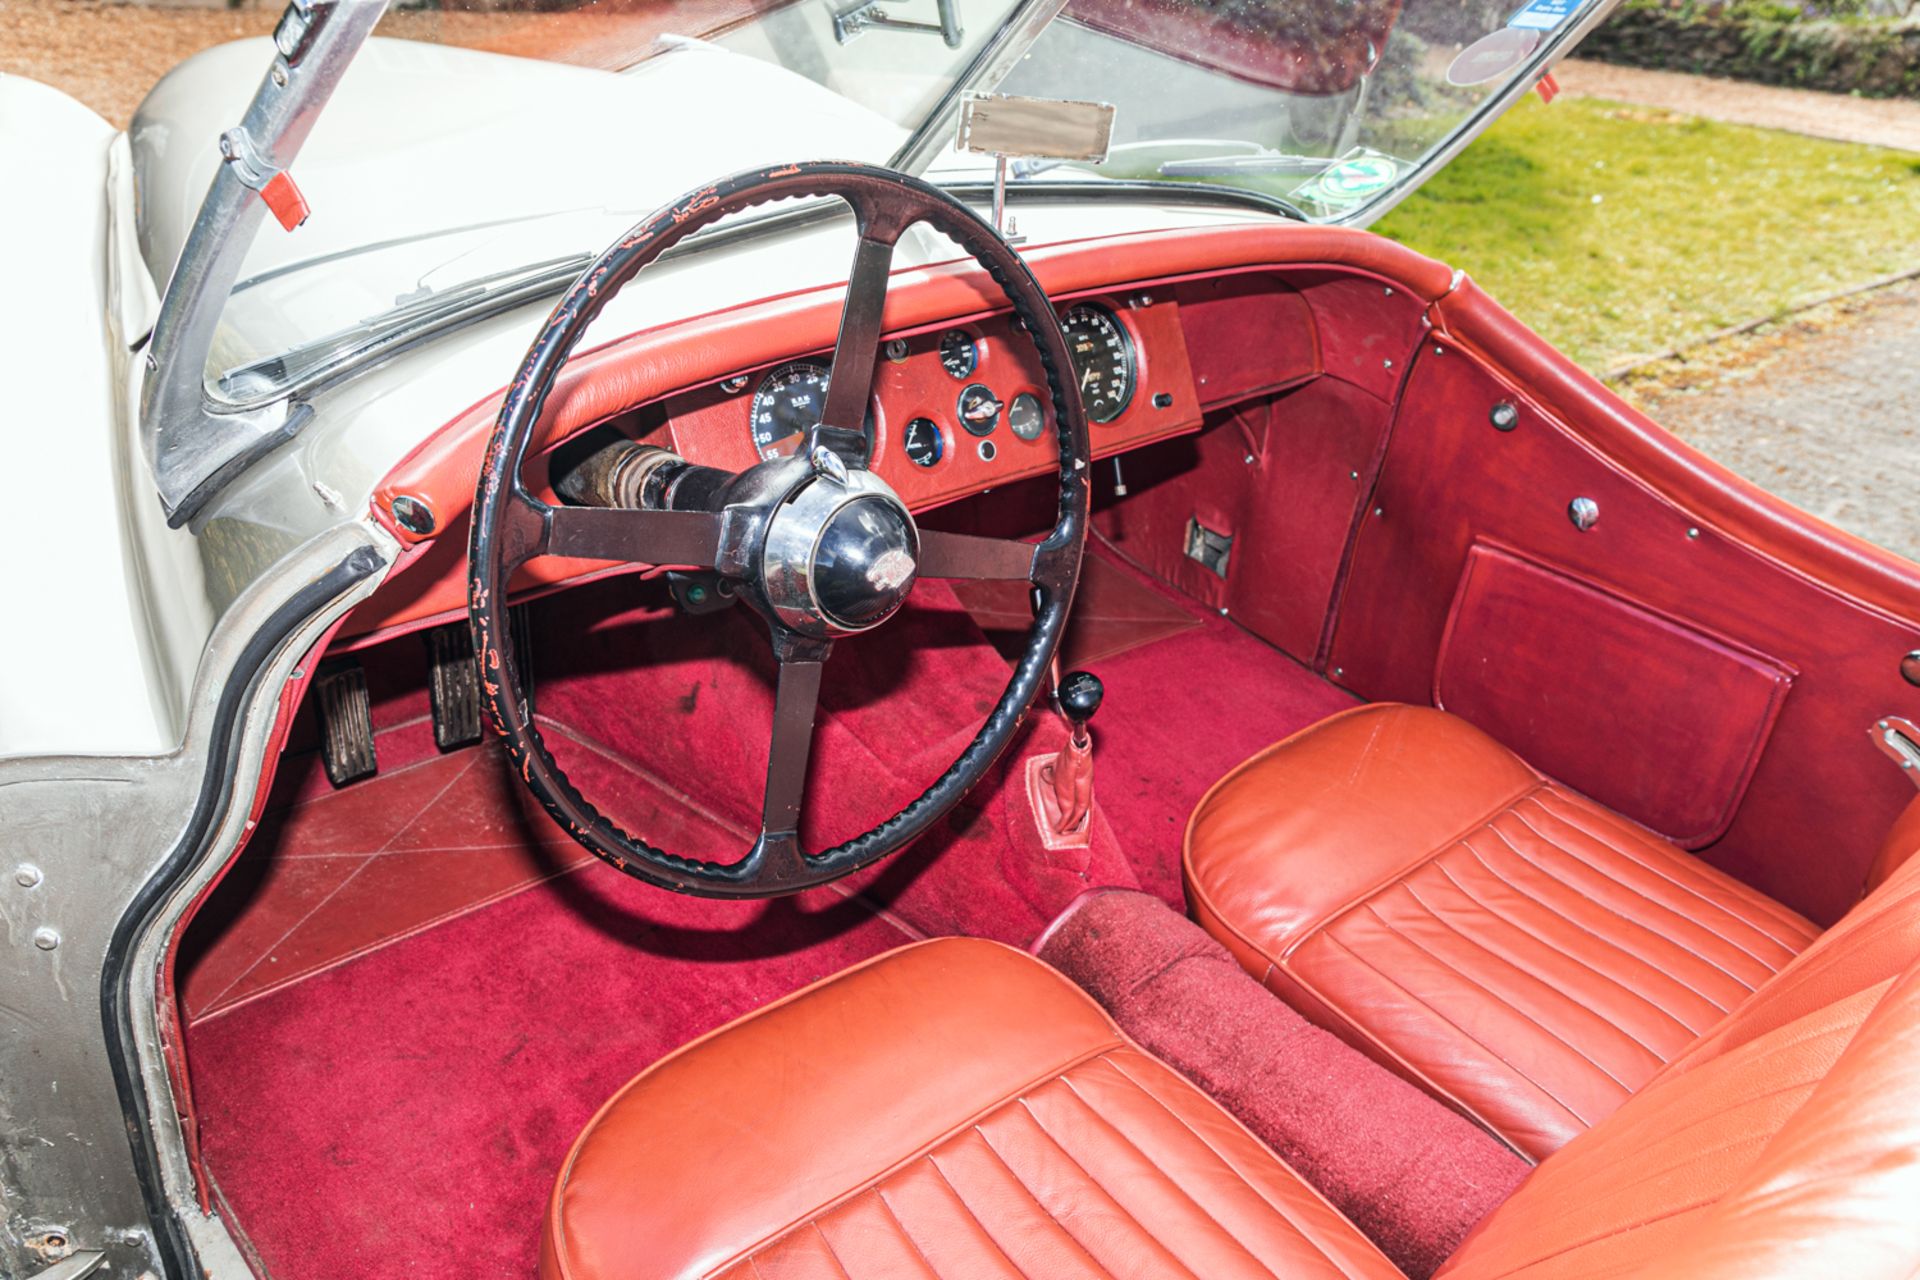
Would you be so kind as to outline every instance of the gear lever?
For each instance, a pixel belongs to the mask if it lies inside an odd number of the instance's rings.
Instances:
[[[1071,729],[1073,742],[1090,745],[1086,727],[1101,706],[1104,696],[1104,684],[1098,677],[1084,670],[1077,670],[1067,674],[1055,688],[1055,701]]]
[[[1028,763],[1028,790],[1043,838],[1050,847],[1084,846],[1088,838],[1093,779],[1092,743],[1086,727],[1103,702],[1104,687],[1099,678],[1087,671],[1074,671],[1065,676],[1055,689],[1055,702],[1070,730],[1068,740],[1051,759],[1036,757]]]

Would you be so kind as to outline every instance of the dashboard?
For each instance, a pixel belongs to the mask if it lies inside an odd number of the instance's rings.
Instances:
[[[1206,262],[1219,248],[1190,236],[1154,242],[1127,256],[1134,283],[1115,284],[1111,245],[1085,252],[1085,278],[1049,289],[1089,412],[1092,453],[1102,459],[1199,430],[1232,406],[1312,380],[1327,370],[1326,332],[1340,341],[1342,375],[1385,395],[1396,377],[1366,341],[1380,326],[1377,308],[1403,305],[1392,290],[1342,273],[1276,271],[1267,252],[1293,249],[1299,237],[1289,228],[1257,235],[1239,230],[1219,242],[1263,255],[1237,271]],[[737,471],[796,444],[823,404],[842,295],[832,289],[640,334],[573,359],[543,419],[543,434],[522,473],[533,493],[554,502],[550,473],[562,450],[608,432],[669,448],[694,463]],[[866,424],[869,464],[915,511],[925,511],[1049,472],[1058,463],[1050,399],[1031,342],[963,269],[892,290],[888,328]],[[375,511],[408,549],[406,562],[342,629],[356,643],[457,617],[465,602],[466,514],[476,466],[498,410],[498,396],[479,401],[426,441],[389,474],[374,497]],[[621,567],[550,558],[532,561],[515,577],[516,590],[537,593]],[[385,513],[405,496],[446,518],[428,533],[409,532]]]
[[[1057,456],[1052,402],[1032,343],[1005,313],[922,327],[889,337],[876,366],[875,389],[864,426],[869,466],[919,510],[1051,469]],[[1074,365],[1062,373],[1076,381],[1087,409],[1095,456],[1104,456],[1201,426],[1202,412],[1174,294],[1148,290],[1057,300],[1057,311]],[[663,405],[672,448],[691,461],[736,471],[795,448],[821,413],[831,381],[830,350],[737,372],[700,388],[667,398]]]

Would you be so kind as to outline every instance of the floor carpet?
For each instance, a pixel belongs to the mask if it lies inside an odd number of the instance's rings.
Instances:
[[[1186,813],[1208,785],[1247,754],[1351,700],[1234,624],[1114,564],[1104,564],[1106,612],[1093,665],[1109,688],[1097,722],[1094,847],[1074,855],[1042,848],[1016,770],[1061,740],[1058,718],[1038,712],[992,777],[913,849],[838,886],[774,904],[723,904],[674,897],[582,861],[522,793],[494,746],[435,753],[416,684],[424,650],[406,641],[366,655],[380,732],[382,774],[335,793],[301,755],[290,756],[259,835],[213,900],[180,960],[199,1130],[210,1171],[273,1277],[528,1274],[545,1194],[573,1136],[603,1099],[644,1065],[708,1029],[913,936],[964,932],[1024,944],[1084,888],[1116,884],[1180,902],[1178,857]],[[556,596],[536,615],[537,706],[569,771],[620,821],[678,853],[736,858],[756,820],[772,692],[764,639],[743,612],[690,620],[661,609],[656,586],[625,578]],[[931,582],[886,632],[839,645],[827,671],[805,828],[814,848],[864,829],[912,797],[962,749],[1007,680],[1008,664],[952,590]],[[1125,616],[1142,620],[1153,640],[1120,645]]]
[[[806,984],[908,940],[895,926],[828,890],[764,905],[716,903],[666,894],[610,873],[565,875],[244,1004],[192,1027],[190,1042],[203,1151],[225,1200],[273,1280],[532,1276],[544,1202],[570,1143],[601,1103],[638,1070],[693,1037]]]

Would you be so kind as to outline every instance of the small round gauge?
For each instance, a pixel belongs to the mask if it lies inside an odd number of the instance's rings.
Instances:
[[[1111,422],[1125,410],[1134,392],[1136,369],[1134,345],[1124,326],[1111,311],[1093,304],[1078,304],[1067,311],[1061,321],[1082,398],[1090,419],[1097,424]]]
[[[972,434],[983,437],[992,433],[998,424],[1004,406],[984,384],[974,383],[965,388],[958,398],[957,407],[960,423]]]
[[[950,376],[957,380],[963,380],[973,374],[979,363],[979,348],[975,340],[964,331],[956,329],[943,333],[939,345],[939,355],[943,367]]]
[[[1044,429],[1045,419],[1039,399],[1031,393],[1021,392],[1014,397],[1008,409],[1008,424],[1014,435],[1024,441],[1038,440]]]
[[[799,448],[808,430],[821,421],[830,383],[830,367],[816,361],[794,361],[776,368],[766,375],[753,395],[750,414],[751,440],[762,459],[792,454]],[[870,412],[864,427],[870,453],[873,429]]]
[[[913,419],[907,423],[902,436],[902,445],[910,460],[920,467],[932,467],[942,460],[945,453],[945,439],[936,423],[925,417]]]

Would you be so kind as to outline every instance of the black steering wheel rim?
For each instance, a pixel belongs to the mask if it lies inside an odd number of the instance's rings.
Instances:
[[[893,170],[855,163],[812,162],[744,172],[689,193],[635,226],[586,269],[552,311],[505,395],[477,482],[469,551],[469,616],[482,670],[482,698],[519,775],[550,815],[581,845],[620,871],[672,891],[710,897],[757,898],[789,894],[845,876],[903,848],[946,814],[984,775],[1012,741],[1050,670],[1077,586],[1088,522],[1090,447],[1087,420],[1052,304],[1019,255],[979,215],[933,185]],[[681,239],[741,209],[793,197],[838,197],[852,207],[860,235],[833,364],[860,376],[834,380],[826,408],[829,423],[869,402],[892,248],[907,227],[924,222],[957,243],[992,278],[1036,352],[1046,381],[1059,450],[1059,505],[1055,527],[1038,545],[922,532],[922,576],[1025,577],[1033,586],[1035,617],[1008,684],[976,736],[939,778],[891,817],[859,836],[809,855],[798,845],[799,792],[783,808],[774,802],[791,677],[796,708],[804,697],[806,718],[798,781],[781,779],[782,792],[803,785],[823,649],[775,627],[775,648],[781,664],[763,829],[746,856],[730,863],[688,858],[659,849],[614,823],[577,791],[542,739],[521,675],[507,618],[507,587],[515,570],[538,555],[600,555],[606,542],[568,532],[586,523],[575,508],[551,507],[526,492],[520,467],[557,376],[593,318],[633,277]],[[644,563],[677,564],[682,532],[698,523],[676,512],[623,515],[660,557]],[[588,528],[612,524],[607,511]]]

